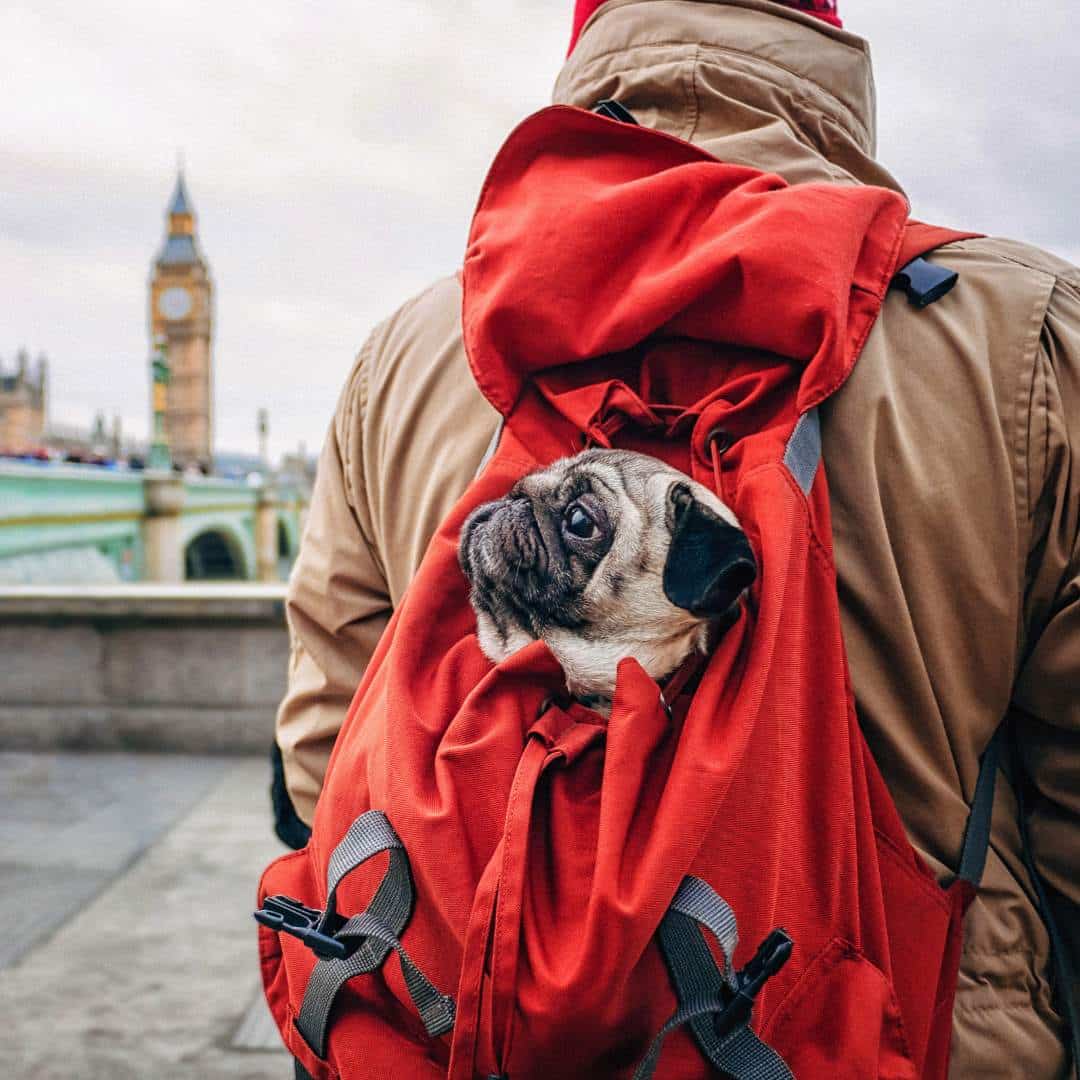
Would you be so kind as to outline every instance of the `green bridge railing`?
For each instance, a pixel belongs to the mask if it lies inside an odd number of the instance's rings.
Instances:
[[[264,482],[255,486],[240,480],[109,469],[92,466],[0,462],[0,584],[106,583],[147,580],[170,581],[221,579],[270,581],[284,579],[298,549],[308,493],[295,483]]]

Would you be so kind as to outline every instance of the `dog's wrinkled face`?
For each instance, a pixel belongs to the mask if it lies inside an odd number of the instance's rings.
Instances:
[[[707,648],[710,625],[731,618],[740,597],[753,580],[757,569],[750,546],[732,511],[708,489],[654,458],[626,451],[589,450],[523,477],[505,497],[475,509],[462,528],[458,556],[470,584],[470,600],[477,614],[479,644],[487,657],[497,663],[533,640],[543,640],[563,666],[569,691],[583,700],[613,696],[618,661],[631,655],[658,681],[671,673],[693,651]]]

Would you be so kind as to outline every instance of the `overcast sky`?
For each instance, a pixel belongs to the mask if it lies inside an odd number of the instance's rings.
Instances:
[[[147,278],[162,235],[178,150],[184,153],[188,184],[216,288],[216,423],[218,448],[254,450],[256,409],[269,408],[274,456],[303,441],[316,450],[352,357],[371,325],[433,278],[456,269],[463,251],[467,225],[487,164],[513,124],[546,102],[567,45],[571,0],[362,0],[314,5],[290,0],[173,2],[8,0],[0,24],[0,356],[10,365],[19,345],[49,354],[54,420],[88,427],[95,411],[122,415],[126,431],[143,436],[148,428]],[[1030,240],[1080,262],[1080,39],[1073,5],[1061,0],[1008,4],[1000,0],[840,0],[847,28],[870,39],[874,51],[880,115],[879,155],[906,187],[917,217]]]

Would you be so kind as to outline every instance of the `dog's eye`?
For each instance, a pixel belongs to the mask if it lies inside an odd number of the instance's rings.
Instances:
[[[580,539],[589,539],[595,536],[597,532],[597,526],[593,519],[579,505],[573,504],[566,512],[564,516],[565,527],[570,534]]]

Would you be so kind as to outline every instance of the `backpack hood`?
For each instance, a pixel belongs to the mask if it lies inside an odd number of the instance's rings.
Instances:
[[[779,355],[801,367],[797,406],[801,413],[827,397],[849,375],[897,266],[908,210],[903,196],[882,188],[815,183],[790,186],[775,175],[721,162],[702,149],[660,132],[614,121],[575,108],[556,106],[532,115],[513,132],[489,171],[471,227],[463,272],[463,329],[471,367],[480,389],[501,414],[510,413],[529,378],[542,371],[632,349],[647,341],[689,339]]]

